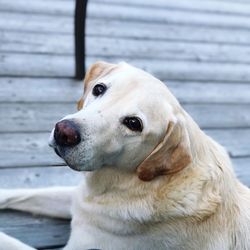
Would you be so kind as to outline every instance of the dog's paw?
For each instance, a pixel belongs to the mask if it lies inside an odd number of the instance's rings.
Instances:
[[[35,250],[35,249],[27,245],[26,245],[18,240],[11,237],[1,232],[0,233],[0,242],[1,242],[0,246],[0,250]]]

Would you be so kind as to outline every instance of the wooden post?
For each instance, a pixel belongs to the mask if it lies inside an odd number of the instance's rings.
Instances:
[[[85,28],[87,9],[87,0],[76,0],[75,9],[75,24],[74,28],[75,40],[75,78],[79,80],[81,80],[84,78],[85,72]]]

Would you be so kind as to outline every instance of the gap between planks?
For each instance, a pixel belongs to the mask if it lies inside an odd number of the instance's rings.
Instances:
[[[0,97],[0,103],[20,103],[18,104],[27,103],[47,103],[52,105],[54,103],[71,103],[73,107],[83,93],[83,81],[77,81],[72,79],[54,78],[36,78],[0,77],[0,84],[1,88]],[[199,82],[177,81],[166,80],[165,83],[170,90],[179,101],[183,103],[196,104],[240,104],[250,104],[250,88],[248,82],[244,83],[232,82],[233,83],[221,82],[210,83],[208,82]],[[37,91],[38,88],[41,91]]]
[[[163,63],[164,60],[152,60],[128,59],[127,62],[142,69],[151,73],[160,79],[191,81],[208,81],[249,82],[250,77],[249,64],[218,63],[194,61],[190,61],[172,60],[167,63]],[[14,54],[0,53],[0,75],[5,76],[27,76],[56,77],[54,76],[63,77],[74,77],[74,61],[73,57],[67,56],[44,55],[30,54]],[[86,57],[86,63],[88,66],[99,60],[111,61],[115,63],[123,60],[123,57],[118,58],[99,56],[101,57]]]
[[[173,60],[214,62],[229,63],[250,63],[249,55],[250,53],[250,46],[212,44],[197,42],[192,43],[168,41],[158,41],[150,40],[140,39],[142,40],[124,38],[120,39],[112,37],[110,38],[96,37],[86,37],[86,50],[87,56],[102,56],[106,57],[131,58],[136,57],[142,59],[147,59],[152,58],[156,59]],[[4,53],[19,54],[27,54],[60,55],[69,55],[73,57],[74,48],[72,36],[59,34],[55,35],[27,33],[21,35],[17,32],[5,31],[0,31],[1,36],[0,51]],[[58,40],[62,40],[64,41],[58,45]]]

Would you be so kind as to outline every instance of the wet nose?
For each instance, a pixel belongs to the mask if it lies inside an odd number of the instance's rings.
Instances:
[[[80,143],[81,139],[80,132],[78,127],[73,121],[69,120],[62,120],[55,125],[54,136],[55,141],[57,145],[62,146],[74,146]]]

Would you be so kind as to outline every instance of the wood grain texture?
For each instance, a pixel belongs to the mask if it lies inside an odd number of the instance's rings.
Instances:
[[[47,55],[37,54],[20,54],[0,53],[0,75],[5,76],[32,76],[39,77],[37,76],[43,77],[47,76],[51,77],[55,76],[60,77],[72,77],[74,74],[74,60],[72,56]]]
[[[83,90],[83,81],[76,81],[72,79],[53,78],[24,78],[2,77],[0,80],[1,91],[0,92],[0,103],[16,103],[14,102],[29,103],[35,102],[44,103],[65,103],[69,102],[74,104],[81,97]],[[213,82],[215,83],[206,82],[170,81],[166,81],[166,84],[179,101],[183,103],[216,104],[250,104],[250,88],[248,83],[230,82],[232,83],[222,82]]]
[[[51,78],[31,78],[1,77],[0,80],[1,91],[0,92],[0,103],[6,102],[7,103],[11,102],[12,103],[20,102],[31,103],[29,102],[37,103],[35,102],[44,103],[55,103],[60,102],[65,103],[69,102],[74,103],[79,100],[83,92],[83,81],[77,81],[73,79]]]
[[[97,3],[99,4],[91,3],[88,8],[89,17],[94,18],[117,19],[131,22],[132,21],[136,21],[156,23],[174,24],[178,23],[178,24],[199,26],[218,27],[222,27],[242,29],[246,29],[250,27],[249,20],[249,16],[241,15],[221,15],[217,13],[201,12],[188,12],[184,10],[176,10],[165,8],[161,8],[157,9],[157,15],[152,15],[152,9],[146,7],[142,8],[139,6],[115,5],[112,5],[112,13],[110,10],[110,5]],[[245,8],[247,9],[250,7],[246,6]]]
[[[151,73],[157,77],[163,80],[171,80],[194,81],[212,81],[210,82],[219,81],[233,82],[237,81],[244,82],[249,82],[250,76],[249,65],[245,64],[221,63],[217,63],[186,61],[164,61],[152,59],[151,60],[135,59],[127,59],[126,61],[131,64],[138,67],[143,69]],[[96,61],[96,58],[90,57],[87,60],[87,65],[89,65]],[[117,62],[122,61],[122,58],[116,58],[112,59],[110,58],[108,59],[112,61]],[[107,60],[108,58],[104,58],[100,57],[102,59]]]
[[[45,32],[49,33],[53,32],[62,33],[73,33],[73,19],[72,17],[52,15],[42,15],[30,14],[28,15],[25,13],[5,12],[1,12],[0,21],[0,30],[10,30],[27,32],[31,31],[37,33]]]
[[[236,63],[250,63],[250,47],[248,46],[214,43],[206,43],[193,41],[192,43],[185,41],[156,40],[152,34],[150,40],[142,39],[112,37],[88,36],[86,40],[87,47],[86,50],[88,56],[118,57],[124,59],[129,58],[153,59],[177,60],[207,62]],[[23,33],[12,31],[0,31],[0,52],[40,54],[67,55],[73,56],[74,49],[72,35],[60,34],[51,34]],[[64,42],[58,43],[59,40]]]
[[[169,25],[155,23],[131,22],[125,23],[121,21],[105,19],[101,20],[87,18],[87,32],[88,36],[95,36],[97,40],[102,37],[127,38],[162,40],[169,41],[167,40],[194,42],[218,43],[227,44],[236,44],[249,45],[249,40],[250,34],[245,30],[237,29],[232,33],[230,29],[225,29],[213,27],[207,27],[199,26],[194,29],[193,27],[175,24],[167,24]],[[43,33],[49,37],[58,35],[58,39],[62,37],[61,34],[65,34],[72,35],[73,31],[72,21],[71,18],[58,17],[38,15],[31,15],[27,16],[26,14],[18,13],[11,13],[5,14],[3,11],[0,18],[0,29],[3,37],[4,30],[15,32],[21,32],[29,36],[30,31],[32,33],[38,34],[38,38],[42,36]],[[5,21],[7,17],[12,18],[7,22]],[[59,43],[60,46],[68,46],[66,45],[62,45]],[[30,23],[28,19],[33,20]]]
[[[10,189],[17,188],[35,188],[57,186],[77,186],[81,182],[84,177],[83,174],[76,171],[71,170],[68,166],[58,167],[60,166],[52,167],[47,166],[37,167],[26,167],[28,166],[20,168],[11,168],[1,169],[0,182],[0,188],[6,188]]]
[[[247,30],[241,29],[236,29],[232,32],[230,29],[224,28],[201,26],[196,26],[195,28],[191,26],[179,24],[172,24],[170,23],[166,25],[160,23],[124,22],[117,20],[111,20],[87,19],[87,34],[99,37],[103,36],[110,37],[121,37],[141,39],[146,39],[163,40],[186,41],[191,43],[197,41],[207,43],[240,44],[249,46],[249,42],[248,44],[250,34]]]
[[[104,3],[113,3],[118,5],[120,4],[125,5],[138,6],[145,7],[145,6],[153,8],[167,8],[175,10],[177,9],[189,11],[193,12],[197,11],[198,12],[211,12],[224,14],[247,15],[250,13],[249,6],[245,4],[250,2],[248,0],[244,1],[237,1],[237,3],[229,0],[225,1],[206,1],[193,0],[189,1],[181,0],[177,1],[173,0],[164,1],[166,0],[160,0],[152,2],[153,1],[133,0],[95,0],[91,2]]]
[[[70,225],[68,220],[51,219],[43,217],[35,216],[28,214],[19,212],[7,211],[1,211],[0,216],[0,231],[1,231],[22,241],[27,244],[32,246],[36,248],[43,248],[43,249],[62,246],[66,243],[69,236],[70,229]]]
[[[206,12],[226,14],[237,15],[246,15],[250,14],[249,6],[248,6],[240,1],[236,3],[228,1],[227,2],[211,1],[207,1],[189,0],[191,1],[180,0],[177,2],[173,0],[166,1],[162,0],[151,2],[146,2],[142,0],[127,0],[129,1],[121,0],[93,0],[88,3],[91,4],[95,4],[95,5],[104,3],[108,5],[127,5],[140,7],[144,7],[156,8],[156,10],[159,8],[166,8],[175,10],[179,10],[195,12]],[[72,15],[73,11],[73,5],[74,1],[68,1],[54,0],[53,2],[46,0],[44,1],[38,0],[35,2],[31,0],[16,0],[15,3],[11,1],[5,0],[0,0],[0,6],[1,10],[8,11],[12,11],[30,13],[35,13],[39,14],[43,13],[47,14],[68,15]],[[50,8],[47,8],[49,4]]]
[[[240,82],[249,82],[250,74],[249,69],[249,65],[245,64],[223,63],[216,63],[193,61],[180,61],[172,60],[165,63],[161,60],[151,59],[153,60],[141,59],[134,59],[128,58],[126,61],[151,73],[163,80],[201,81],[209,81],[213,82],[217,81]],[[74,67],[73,58],[69,56],[40,54],[19,54],[0,53],[0,75],[9,76],[56,77],[74,77]],[[114,58],[110,57],[98,56],[100,57],[87,57],[87,64],[88,66],[99,60],[103,60],[115,62],[124,61],[122,56]]]
[[[69,16],[73,16],[74,10],[74,1],[70,0],[71,1],[52,0],[54,1],[44,0],[38,0],[34,1],[30,0],[15,0],[15,2],[6,0],[0,0],[0,7],[1,11],[8,12],[17,12],[29,14],[42,14],[58,16],[63,15]]]
[[[62,160],[54,153],[53,149],[48,146],[49,133],[29,133],[25,134],[21,133],[4,133],[0,135],[0,161],[1,167],[7,167],[30,166],[39,166],[56,165],[60,165],[64,164]]]
[[[118,19],[105,19],[87,18],[87,36],[94,36],[98,38],[105,37],[128,38],[162,40],[167,40],[194,42],[232,44],[240,44],[249,46],[249,39],[250,35],[248,31],[244,29],[236,29],[232,32],[230,28],[200,26],[194,27],[187,25],[172,23],[165,24],[163,23],[148,23],[133,21],[135,22],[124,22]],[[58,39],[64,37],[59,34],[64,34],[73,35],[73,21],[72,17],[59,16],[47,15],[39,15],[20,13],[11,13],[1,12],[0,21],[0,29],[3,35],[3,30],[26,33],[28,37],[30,32],[36,34],[41,37],[44,32],[48,37],[58,35]]]
[[[249,140],[250,130],[248,129],[227,129],[223,130],[217,129],[214,129],[210,130],[205,130],[205,132],[209,135],[216,141],[225,147],[231,157],[249,157],[250,155],[250,149]]]
[[[185,5],[181,8],[176,7],[174,8],[170,6],[165,8],[157,8],[157,15],[152,15],[152,7],[144,5],[143,7],[135,5],[134,6],[128,5],[117,5],[110,3],[103,4],[100,0],[98,3],[92,2],[88,5],[88,15],[90,18],[111,19],[117,19],[127,21],[155,22],[160,23],[178,23],[196,25],[237,28],[249,28],[249,17],[250,9],[248,5],[237,5],[237,8],[231,8],[231,9],[240,11],[241,16],[236,13],[236,15],[221,15],[217,12],[219,8],[215,6],[213,7],[215,11],[186,11]],[[34,3],[30,0],[23,1],[19,1],[14,5],[7,1],[2,0],[2,4],[1,8],[6,11],[14,11],[26,13],[51,14],[55,14],[59,15],[62,14],[73,15],[73,2],[64,2],[56,1],[50,2],[42,1],[38,1],[38,3]],[[230,6],[224,7],[224,9],[230,9]],[[192,3],[189,3],[189,7],[192,8]],[[182,6],[180,2],[178,6]]]

